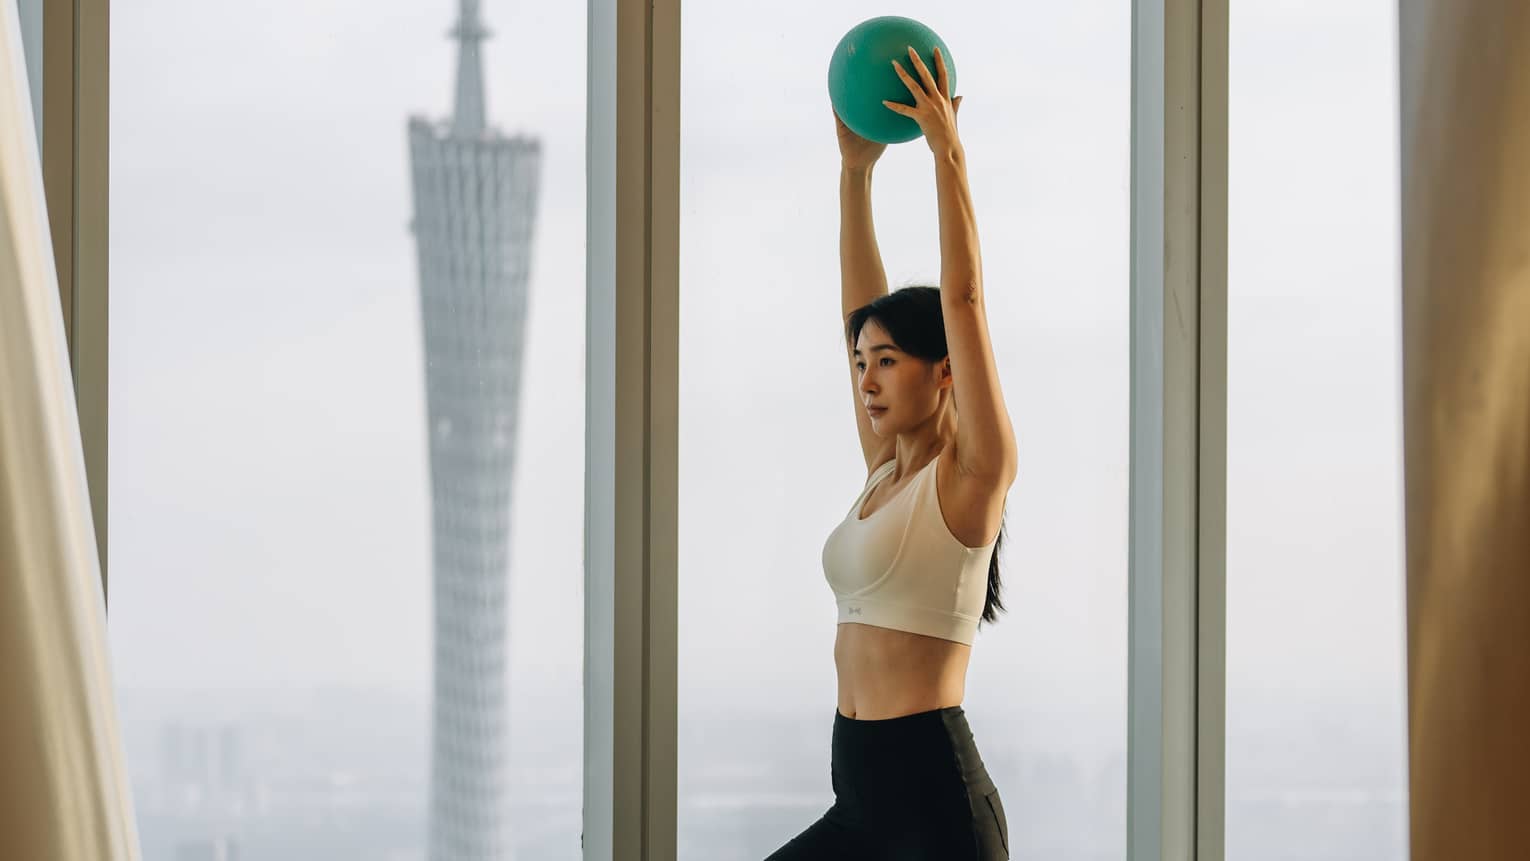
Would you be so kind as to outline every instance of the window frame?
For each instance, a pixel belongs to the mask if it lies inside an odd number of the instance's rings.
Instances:
[[[1134,0],[1132,13],[1131,350],[1128,678],[1128,856],[1132,861],[1221,860],[1225,850],[1225,686],[1227,278],[1227,0]]]
[[[586,409],[585,500],[584,859],[671,859],[677,853],[678,505],[678,439],[680,0],[590,0],[588,8]]]
[[[108,573],[107,462],[108,444],[109,226],[109,0],[73,0],[69,2],[20,1],[17,6],[40,160],[53,257],[79,426],[103,595],[106,590]]]

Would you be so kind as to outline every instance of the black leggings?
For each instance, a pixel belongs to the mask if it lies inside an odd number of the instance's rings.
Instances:
[[[772,854],[765,861],[998,861],[1009,858],[1007,822],[999,795],[980,758],[962,707],[954,706],[883,720],[861,720],[844,717],[836,708],[831,747],[831,781],[836,801],[820,819]]]

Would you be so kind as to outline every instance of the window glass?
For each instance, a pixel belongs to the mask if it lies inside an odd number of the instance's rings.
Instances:
[[[1229,40],[1229,254],[1226,833],[1227,857],[1255,861],[1401,861],[1407,857],[1404,602],[1400,377],[1395,3],[1267,2],[1231,4]]]
[[[155,0],[112,18],[110,639],[143,856],[150,861],[459,857],[578,858],[581,814],[585,45],[585,4],[430,3],[387,7],[338,0],[282,6]],[[534,87],[518,70],[537,69]]]
[[[890,13],[885,4],[788,2],[744,23],[726,4],[683,4],[681,147],[679,857],[689,861],[763,858],[812,823],[831,805],[830,735],[837,702],[833,652],[837,610],[820,561],[824,542],[866,483],[841,326],[839,258],[839,153],[827,90],[828,61],[841,35],[863,20]],[[962,134],[980,238],[989,331],[1021,457],[1018,478],[1010,491],[1000,560],[1007,613],[976,635],[963,704],[984,762],[1003,796],[1014,857],[1052,860],[1125,858],[1130,9],[1128,4],[960,2],[913,14],[941,36],[958,71]],[[932,155],[924,140],[889,146],[872,180],[875,226],[890,288],[939,284],[940,256]]]

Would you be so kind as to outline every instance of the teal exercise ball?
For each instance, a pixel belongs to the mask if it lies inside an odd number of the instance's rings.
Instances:
[[[922,81],[907,51],[910,45],[917,51],[934,80],[939,80],[933,49],[938,46],[945,60],[950,90],[947,97],[955,97],[956,69],[949,49],[932,30],[918,21],[898,16],[883,16],[867,20],[853,27],[839,41],[829,64],[828,85],[831,104],[835,112],[850,130],[871,141],[886,144],[902,143],[919,137],[922,131],[913,119],[894,112],[881,102],[888,100],[913,106],[914,97],[895,70],[891,62],[896,58],[917,84]]]

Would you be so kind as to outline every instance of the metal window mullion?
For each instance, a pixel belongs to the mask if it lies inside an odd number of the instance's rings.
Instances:
[[[31,91],[43,93],[38,115],[42,141],[41,156],[53,251],[87,477],[103,594],[108,578],[107,504],[108,304],[109,0],[73,0],[45,3],[42,10],[41,85]]]
[[[1200,0],[1199,221],[1199,316],[1198,507],[1196,745],[1196,857],[1202,861],[1222,861],[1225,855],[1226,572],[1227,343],[1228,129],[1228,0]]]
[[[1135,861],[1219,861],[1222,856],[1222,702],[1224,654],[1225,316],[1226,0],[1135,0],[1132,20],[1131,341],[1131,452],[1129,538],[1128,857]]]
[[[588,54],[585,554],[584,803],[583,855],[584,859],[674,859],[676,850],[678,343],[679,0],[590,0]]]
[[[104,597],[109,603],[108,503],[109,229],[109,0],[77,0],[75,75],[76,111],[74,265],[74,339],[71,347],[78,409]]]

